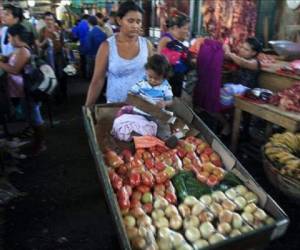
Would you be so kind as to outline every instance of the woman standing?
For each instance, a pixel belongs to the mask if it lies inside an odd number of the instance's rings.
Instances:
[[[26,95],[25,91],[23,73],[24,71],[29,70],[29,63],[30,61],[32,48],[29,46],[33,44],[33,37],[31,33],[27,32],[25,28],[20,24],[16,24],[8,28],[9,41],[15,49],[13,53],[10,57],[8,63],[0,62],[0,68],[7,72],[8,76],[8,80],[9,92],[10,97],[18,97],[23,99],[21,100],[26,100],[26,105],[25,105],[30,124],[34,130],[33,152],[32,153],[34,157],[46,149],[44,137],[44,122],[41,115],[40,108],[40,104],[34,100],[31,96]]]
[[[144,38],[139,36],[140,30],[142,26],[142,18],[143,10],[138,5],[131,1],[120,4],[117,20],[120,26],[120,32],[111,37],[101,44],[96,57],[94,74],[89,88],[85,105],[88,106],[95,104],[98,97],[103,89],[105,77],[107,76],[107,89],[106,94],[107,102],[121,102],[126,100],[128,92],[133,85],[140,80],[145,74],[144,66],[152,51],[152,48],[149,42]]]
[[[158,53],[166,55],[165,49],[168,48],[171,50],[178,51],[186,53],[188,49],[181,43],[187,39],[189,34],[189,24],[190,22],[189,17],[183,14],[177,14],[167,20],[167,25],[168,31],[164,34],[159,42],[158,47]],[[187,70],[187,66],[185,63],[177,64],[177,65],[169,60],[173,67],[173,76],[169,80],[173,90],[174,96],[180,97],[181,95],[184,76]]]

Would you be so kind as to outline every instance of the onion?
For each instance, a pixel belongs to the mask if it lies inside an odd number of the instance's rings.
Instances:
[[[230,234],[230,237],[234,237],[243,234],[239,231],[241,230],[235,229],[234,228]]]
[[[198,239],[198,240],[194,242],[193,247],[194,245],[194,249],[200,249],[208,246],[209,244],[206,240],[202,239]]]
[[[136,237],[132,240],[132,244],[135,249],[144,249],[146,245],[146,240],[142,237],[138,236]]]
[[[172,250],[172,244],[171,240],[167,239],[159,239],[157,243],[160,250]]]
[[[223,210],[219,215],[219,219],[221,223],[224,222],[231,223],[233,215],[233,213],[231,211],[227,210]]]
[[[210,235],[214,233],[215,231],[215,229],[213,225],[209,222],[206,222],[200,225],[200,231],[203,238],[208,239]]]
[[[136,223],[136,221],[134,217],[130,215],[128,215],[124,217],[123,221],[126,227],[134,227]]]
[[[259,220],[262,221],[266,219],[267,217],[267,215],[263,209],[258,208],[254,213],[254,217]]]
[[[252,212],[256,211],[257,207],[255,203],[251,203],[247,205],[246,205],[244,209],[245,212],[254,213]]]
[[[184,237],[181,235],[183,234],[177,233],[174,232],[172,235],[172,242],[174,247],[180,247],[185,241]]]
[[[148,226],[152,225],[152,221],[150,217],[146,215],[144,216],[142,216],[138,218],[137,223],[138,226]]]
[[[229,199],[225,199],[222,203],[223,208],[227,210],[234,211],[236,209],[236,205],[230,200]]]
[[[211,203],[212,201],[212,197],[209,195],[203,195],[202,197],[201,195],[200,201],[206,205],[212,204]]]
[[[253,215],[251,213],[245,212],[243,213],[241,214],[243,215],[241,215],[243,219],[244,220],[248,223],[250,224],[253,223],[254,219]]]
[[[163,210],[161,209],[155,209],[151,214],[152,219],[156,220],[161,217],[163,217],[165,214]]]
[[[254,229],[252,227],[248,225],[244,225],[244,226],[240,228],[240,230],[242,233],[246,233],[251,231]]]
[[[195,204],[192,208],[192,215],[198,216],[196,215],[198,215],[205,209],[205,205],[203,203],[199,202]]]
[[[209,222],[213,221],[214,217],[213,213],[212,213],[208,211],[202,211],[199,216],[199,218],[201,223],[205,222]]]
[[[156,228],[152,225],[148,226],[148,225],[146,226],[140,226],[138,230],[138,232],[139,236],[146,237],[148,237],[146,236],[150,233],[148,232],[152,232],[154,235],[156,231]]]
[[[191,213],[191,211],[189,207],[190,206],[186,206],[188,205],[182,203],[182,204],[179,205],[178,209],[180,212],[183,218],[184,218],[190,215]]]
[[[173,205],[169,204],[166,208],[165,211],[165,215],[169,218],[173,216],[174,214],[177,215],[178,215],[178,211],[176,207]]]
[[[223,235],[219,233],[216,233],[214,234],[209,237],[209,243],[211,244],[215,244],[221,241],[226,239]]]
[[[272,217],[268,216],[267,217],[265,220],[266,224],[270,225],[275,223],[275,221]]]
[[[196,227],[190,227],[188,228],[187,228],[185,232],[185,236],[190,242],[194,242],[198,239],[199,239],[201,235],[200,234],[199,228],[198,230]]]
[[[159,229],[158,233],[158,237],[161,239],[166,239],[170,240],[171,230],[167,227],[163,227]]]
[[[159,209],[159,208],[163,209],[167,207],[169,203],[168,202],[165,198],[158,196],[155,201],[154,203],[154,207],[155,209]]]
[[[243,223],[242,217],[237,213],[233,213],[232,222],[233,228],[238,229],[242,227]]]
[[[146,214],[144,210],[140,207],[136,207],[130,210],[130,214],[136,218],[137,218]]]
[[[170,222],[170,228],[175,230],[179,230],[181,228],[182,224],[182,220],[180,216],[178,215],[173,215],[170,219],[169,224]]]
[[[191,207],[191,206],[195,205],[198,201],[194,196],[189,196],[185,197],[185,198],[183,203]]]
[[[222,206],[218,203],[214,202],[210,204],[209,208],[212,213],[216,216],[218,216],[223,210]]]
[[[229,188],[231,189],[228,189],[225,193],[228,198],[232,200],[238,195],[234,188]]]
[[[154,221],[155,226],[158,228],[169,227],[169,222],[166,217],[162,217],[158,218],[158,219]]]
[[[200,222],[199,221],[198,217],[192,215],[187,217],[184,220],[183,225],[184,223],[184,228],[186,229],[190,227],[198,227]]]
[[[130,228],[126,228],[127,235],[130,240],[136,237],[137,235],[138,237],[138,229],[135,227],[128,227]]]
[[[176,249],[179,250],[193,250],[193,249],[189,244],[185,243],[183,244],[178,248]]]
[[[224,200],[225,198],[226,200],[226,198],[225,194],[221,191],[216,191],[212,193],[212,196],[213,200],[217,201],[215,202],[220,202]]]
[[[239,208],[239,209],[243,209],[247,204],[247,202],[245,198],[241,196],[239,196],[234,199],[235,204],[237,204]]]
[[[226,222],[222,222],[224,223],[220,223],[218,226],[218,232],[224,235],[226,235],[230,233],[232,229],[230,224]]]
[[[248,193],[247,191],[244,195],[244,196],[248,203],[252,203],[252,202],[256,204],[258,203],[258,198],[256,194],[250,191]]]
[[[241,195],[246,194],[244,193],[248,192],[248,189],[243,185],[239,185],[235,187],[236,192],[240,194]]]

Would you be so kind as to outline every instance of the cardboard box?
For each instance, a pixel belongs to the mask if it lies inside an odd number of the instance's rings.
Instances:
[[[193,111],[193,110],[180,101],[175,99],[172,109],[177,118],[176,120],[180,127],[187,124],[190,129],[189,133],[196,135],[198,134],[211,144],[214,150],[219,153],[227,170],[230,170],[238,176],[250,190],[254,191],[259,197],[259,204],[265,211],[276,219],[276,225],[266,226],[257,230],[242,235],[238,237],[232,238],[209,247],[208,249],[251,249],[262,248],[268,245],[269,241],[281,236],[286,232],[289,222],[288,216],[284,212],[278,205],[259,185],[235,157],[222,143],[216,136]],[[108,177],[107,167],[105,164],[102,151],[108,146],[113,149],[120,150],[127,147],[133,148],[133,143],[126,143],[115,140],[110,134],[114,117],[119,108],[125,104],[105,104],[95,106],[93,109],[83,108],[85,127],[92,152],[96,162],[97,171],[106,196],[106,200],[108,204],[119,235],[121,245],[123,249],[131,249],[130,243],[127,237],[116,198]]]

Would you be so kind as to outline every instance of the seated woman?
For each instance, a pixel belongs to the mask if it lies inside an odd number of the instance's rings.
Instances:
[[[31,96],[27,95],[25,90],[23,72],[29,69],[32,48],[30,46],[33,42],[33,38],[31,33],[27,32],[25,28],[20,24],[16,24],[8,28],[9,41],[15,49],[13,53],[10,57],[8,63],[0,62],[0,68],[7,72],[8,92],[10,98],[15,97],[21,98],[25,103],[24,108],[26,109],[30,124],[33,127],[34,131],[33,150],[32,155],[35,156],[46,149],[44,138],[44,122],[41,115],[40,108],[40,104],[35,101]]]
[[[257,57],[262,50],[262,45],[257,38],[251,37],[246,39],[246,40],[241,46],[237,54],[232,52],[231,51],[228,45],[224,45],[223,48],[225,54],[225,58],[233,61],[239,68],[233,74],[233,83],[242,85],[248,88],[253,88],[257,87],[258,80],[258,76],[260,71],[261,66],[260,62]],[[221,121],[223,126],[221,133],[221,135],[228,135],[230,132],[230,124],[220,112],[217,116],[217,119]],[[244,116],[246,122],[248,126],[250,121],[248,116]]]

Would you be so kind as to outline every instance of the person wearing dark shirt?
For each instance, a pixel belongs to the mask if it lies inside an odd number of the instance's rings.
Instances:
[[[105,41],[107,37],[105,33],[103,32],[98,24],[97,19],[95,16],[91,16],[88,18],[88,22],[90,26],[90,30],[87,36],[86,44],[86,48],[85,48],[87,56],[87,73],[89,78],[92,76],[95,62],[95,58],[99,47],[103,41]]]
[[[80,42],[80,47],[79,47],[81,67],[82,76],[86,78],[86,39],[89,31],[89,27],[87,19],[89,18],[89,15],[83,15],[82,19],[81,20],[77,26],[72,30],[73,36],[79,40]]]

